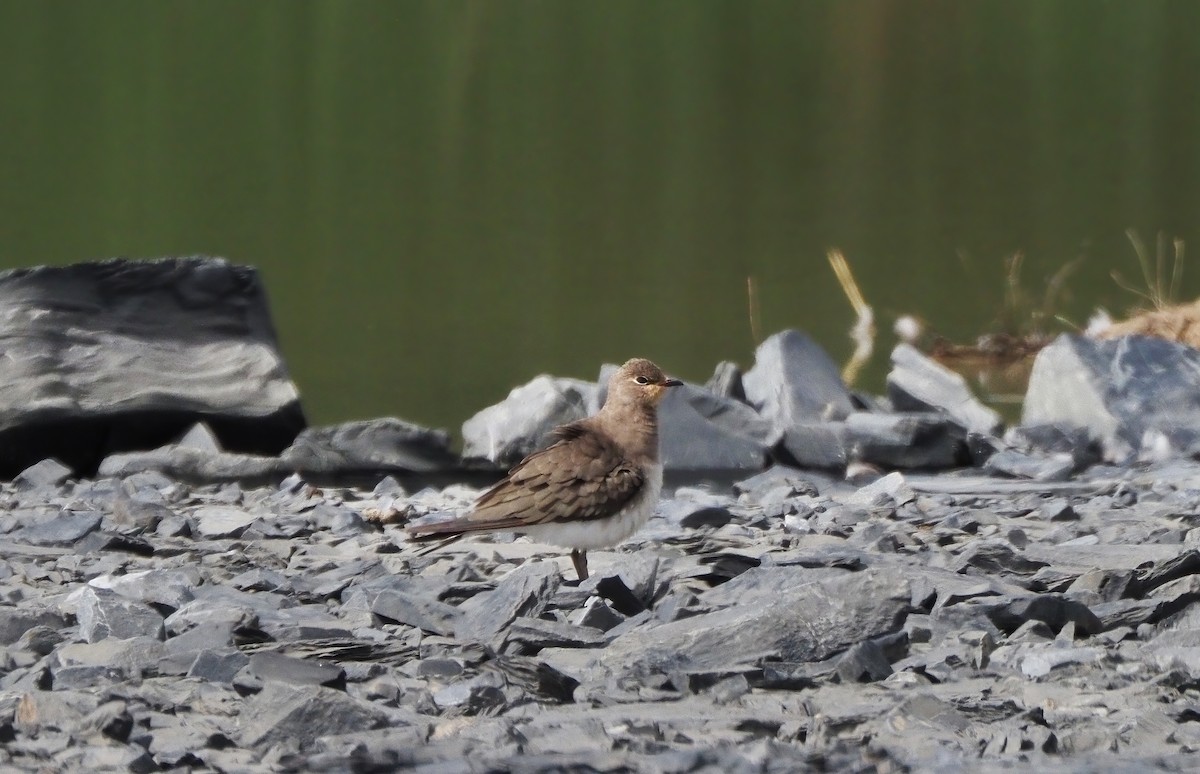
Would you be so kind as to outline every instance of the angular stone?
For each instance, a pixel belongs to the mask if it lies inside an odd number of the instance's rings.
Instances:
[[[592,405],[597,403],[598,387],[596,383],[573,379],[540,375],[528,383],[513,389],[505,400],[482,410],[462,424],[463,458],[467,460],[487,460],[505,468],[511,467],[532,452],[546,447],[552,440],[549,434],[555,427],[586,417]]]
[[[852,646],[838,658],[836,670],[842,681],[848,683],[874,682],[885,679],[892,674],[892,668],[881,646],[873,640],[867,640]]]
[[[589,597],[581,609],[574,614],[571,619],[577,626],[594,629],[606,632],[624,621],[626,617],[614,610],[600,597]]]
[[[178,480],[201,483],[249,479],[265,479],[281,475],[289,468],[279,457],[227,452],[212,452],[175,445],[170,445],[147,451],[117,453],[105,456],[98,468],[98,475],[118,478],[148,472],[159,472]]]
[[[742,372],[740,367],[732,361],[722,361],[715,367],[713,375],[704,386],[705,390],[715,395],[740,401],[745,402],[746,398],[742,383]]]
[[[454,710],[463,715],[493,714],[501,710],[507,702],[503,690],[503,679],[495,673],[485,673],[455,683],[434,693],[433,698],[439,708],[443,710]]]
[[[234,678],[249,662],[249,658],[241,651],[231,648],[200,651],[186,673],[187,677],[205,680],[211,682],[227,684],[232,682]]]
[[[1005,442],[1010,446],[1023,451],[1041,455],[1056,456],[1062,454],[1070,454],[1075,461],[1075,470],[1080,471],[1102,460],[1102,451],[1100,445],[1090,435],[1086,429],[1052,424],[1030,424],[1011,428],[1004,436]]]
[[[6,309],[0,335],[8,343],[0,374],[0,476],[9,477],[45,457],[55,457],[76,471],[93,471],[108,452],[159,447],[201,418],[213,422],[226,448],[275,454],[287,445],[305,424],[297,393],[278,350],[262,286],[255,270],[212,258],[176,258],[153,261],[116,260],[0,272],[0,308]]]
[[[808,662],[828,658],[864,640],[898,630],[909,604],[910,590],[907,582],[899,572],[868,570],[858,573],[837,573],[791,587],[786,594],[762,595],[756,604],[739,604],[643,630],[633,630],[615,639],[600,657],[609,669],[647,674],[670,672],[740,671],[759,667],[767,661]]]
[[[123,488],[119,488],[114,498],[112,509],[104,518],[104,527],[125,534],[138,534],[154,531],[163,520],[174,515],[173,511],[161,503],[149,501],[129,495]]]
[[[758,470],[763,468],[770,450],[780,438],[781,433],[746,404],[730,398],[722,397],[694,385],[686,384],[674,389],[664,398],[659,408],[662,459],[665,469],[676,471],[709,471]]]
[[[95,710],[100,704],[99,698],[92,693],[58,689],[54,691],[32,691],[21,696],[15,710],[13,721],[17,730],[27,733],[45,732],[50,730],[69,731],[76,727],[83,717]]]
[[[816,497],[819,493],[818,488],[813,482],[813,477],[801,470],[783,465],[776,465],[756,475],[734,483],[732,488],[735,493],[748,495],[753,501],[761,502],[765,494],[773,491],[781,486],[786,486],[795,494],[802,494]]]
[[[399,589],[383,589],[375,593],[368,593],[370,611],[376,615],[429,632],[449,637],[454,634],[461,613],[459,609],[441,602],[433,597]]]
[[[1165,339],[1135,336],[1105,341],[1065,333],[1036,355],[1023,408],[1022,424],[1049,424],[1085,429],[1091,438],[1102,444],[1107,459],[1124,460],[1137,453],[1149,435],[1163,437],[1175,453],[1184,455],[1200,449],[1200,394],[1195,385],[1200,382],[1200,351]]]
[[[853,411],[851,396],[840,376],[840,370],[824,350],[805,334],[795,330],[786,330],[768,337],[756,350],[754,366],[743,375],[742,381],[748,403],[781,432],[785,433],[796,424],[843,419]]]
[[[201,625],[223,626],[227,625],[233,628],[256,629],[258,622],[258,613],[273,610],[277,603],[275,595],[263,593],[252,595],[239,593],[220,587],[200,586],[195,589],[196,598],[189,602],[166,618],[165,623],[168,631],[179,634]]]
[[[901,506],[916,499],[916,494],[903,474],[898,472],[893,472],[857,490],[845,498],[845,504],[870,508],[884,506]]]
[[[1068,665],[1094,662],[1102,658],[1104,654],[1103,649],[1091,647],[1071,648],[1057,648],[1048,646],[1039,649],[1025,657],[1021,663],[1021,671],[1027,677],[1035,678],[1044,676],[1050,673],[1053,669]]]
[[[1041,621],[1057,632],[1069,623],[1075,626],[1078,633],[1086,636],[1098,633],[1103,630],[1103,625],[1097,616],[1083,603],[1060,594],[1048,593],[1035,596],[1017,598],[988,611],[988,618],[1002,631],[1011,633],[1030,620]]]
[[[175,445],[184,448],[194,449],[200,452],[214,454],[224,451],[218,438],[206,422],[197,422],[179,439]]]
[[[891,468],[916,469],[939,469],[965,465],[969,462],[963,430],[944,416],[935,413],[879,414],[857,412],[847,416],[845,424],[845,438],[850,458]]]
[[[7,537],[10,541],[37,546],[70,545],[76,543],[99,527],[103,517],[101,513],[89,511],[80,512],[65,510],[52,518],[14,530]]]
[[[39,627],[46,627],[52,630],[59,630],[67,627],[68,623],[66,618],[62,613],[36,605],[23,605],[19,607],[5,605],[0,607],[0,645],[9,645],[18,641],[26,632]]]
[[[155,569],[131,572],[123,575],[105,575],[94,578],[87,584],[93,588],[110,590],[126,598],[170,608],[173,612],[194,599],[193,588],[199,584],[199,577],[192,577],[187,571]]]
[[[126,703],[118,700],[106,702],[81,719],[73,731],[74,736],[85,738],[100,735],[122,743],[128,740],[133,724],[133,720]]]
[[[462,616],[455,625],[455,634],[461,640],[487,642],[496,638],[519,616],[538,618],[545,610],[551,598],[562,582],[562,577],[556,565],[548,562],[531,562],[521,566],[504,577],[494,590],[476,595],[461,606]]]
[[[847,436],[845,422],[797,422],[788,427],[783,437],[782,446],[786,453],[787,461],[800,467],[821,470],[840,470],[845,468],[848,462]]]
[[[268,651],[255,654],[249,658],[248,668],[251,673],[264,682],[278,681],[296,685],[322,685],[330,687],[345,687],[346,671],[338,665],[306,659],[300,659]]]
[[[142,636],[163,639],[164,621],[163,616],[149,605],[123,597],[113,591],[88,586],[83,589],[78,598],[76,613],[79,622],[80,632],[86,642],[91,643],[110,637],[121,639]]]
[[[717,497],[709,497],[701,499],[690,499],[686,500],[677,498],[664,501],[660,507],[663,517],[668,521],[684,529],[698,529],[706,527],[721,527],[730,522],[733,517],[725,500]]]
[[[71,668],[106,670],[111,671],[117,680],[140,677],[154,672],[158,663],[165,654],[165,646],[156,638],[144,636],[136,636],[125,639],[109,638],[92,643],[71,643],[60,646],[54,653],[53,660],[57,662],[54,671],[56,689],[65,684],[62,678],[63,672]]]
[[[999,415],[976,399],[962,376],[929,358],[907,343],[899,343],[891,354],[892,369],[887,378],[887,391],[896,411],[905,412],[944,412],[958,425],[966,431],[996,436],[1002,426]]]
[[[260,693],[248,701],[239,718],[239,741],[245,746],[264,750],[277,743],[295,744],[303,751],[309,748],[317,738],[384,727],[389,721],[389,714],[367,702],[355,699],[340,691],[320,686],[299,686],[281,682],[268,682]]]
[[[54,458],[48,458],[36,463],[18,474],[13,480],[13,484],[17,489],[26,490],[55,487],[63,483],[71,474],[71,469]]]
[[[1013,545],[1001,539],[972,541],[960,554],[959,563],[955,569],[960,573],[984,574],[989,576],[1009,574],[1030,575],[1047,566],[1046,562],[1029,558],[1020,553]]]
[[[548,647],[587,648],[597,647],[604,644],[607,639],[602,631],[585,626],[578,626],[537,618],[520,617],[514,620],[508,629],[507,638],[508,642],[518,642],[536,651]]]
[[[1011,449],[1003,449],[990,456],[982,467],[985,472],[992,474],[1043,481],[1061,481],[1069,479],[1078,467],[1074,455],[1063,453],[1047,456],[1038,456]]]
[[[449,436],[446,431],[426,428],[392,417],[384,417],[304,430],[281,455],[281,462],[290,470],[306,475],[393,472],[427,473],[458,469],[458,459],[449,449]]]
[[[250,513],[238,508],[222,506],[206,506],[197,509],[193,515],[194,530],[195,534],[211,539],[230,538],[239,536],[246,528],[260,518],[260,514]]]

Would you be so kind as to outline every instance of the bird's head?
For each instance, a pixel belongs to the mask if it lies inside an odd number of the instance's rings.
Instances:
[[[662,400],[669,388],[681,385],[682,381],[667,377],[659,367],[647,359],[637,358],[628,361],[615,372],[610,379],[608,389],[608,402],[627,403],[655,406]]]

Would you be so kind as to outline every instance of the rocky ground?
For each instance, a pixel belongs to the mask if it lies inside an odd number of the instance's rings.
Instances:
[[[884,396],[851,391],[822,347],[800,331],[781,331],[760,343],[750,369],[721,362],[708,382],[675,388],[659,408],[668,490],[649,526],[615,551],[590,553],[593,577],[580,584],[561,550],[499,535],[439,546],[409,544],[404,524],[463,513],[483,485],[546,441],[554,426],[594,413],[604,400],[607,366],[596,381],[540,376],[464,422],[460,454],[446,432],[387,417],[309,428],[276,342],[262,286],[254,269],[200,257],[144,262],[117,261],[0,272],[0,336],[15,343],[0,368],[0,480],[0,554],[0,770],[29,771],[628,771],[1062,771],[1194,770],[1200,730],[1200,508],[1200,351],[1158,339],[1061,337],[1037,354],[1019,423],[1010,427],[972,395],[967,381],[905,344],[895,348]]]
[[[654,520],[619,550],[590,554],[593,578],[577,584],[568,558],[553,548],[499,535],[429,550],[406,541],[405,521],[465,509],[477,491],[461,484],[422,489],[385,478],[372,488],[318,488],[292,476],[277,487],[188,486],[153,472],[77,481],[47,463],[0,489],[0,769],[27,771],[371,771],[405,767],[428,771],[994,771],[1194,770],[1200,737],[1200,560],[1200,463],[1176,461],[1123,469],[1098,466],[1067,482],[1029,482],[964,473],[887,475],[863,486],[779,466],[734,484],[670,486]]]

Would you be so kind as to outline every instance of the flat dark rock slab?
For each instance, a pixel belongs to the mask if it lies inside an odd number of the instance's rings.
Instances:
[[[602,660],[611,669],[640,673],[671,670],[728,672],[753,669],[768,661],[808,662],[824,659],[843,651],[859,641],[897,630],[909,605],[909,584],[899,573],[869,570],[860,573],[816,572],[808,583],[803,578],[807,573],[792,571],[785,574],[798,581],[785,592],[750,596],[726,608],[618,637],[605,651]]]

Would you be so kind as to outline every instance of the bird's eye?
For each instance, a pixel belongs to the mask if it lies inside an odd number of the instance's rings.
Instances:
[[[650,381],[647,377],[643,376],[637,376],[634,381],[640,385],[646,385],[650,383]]]

